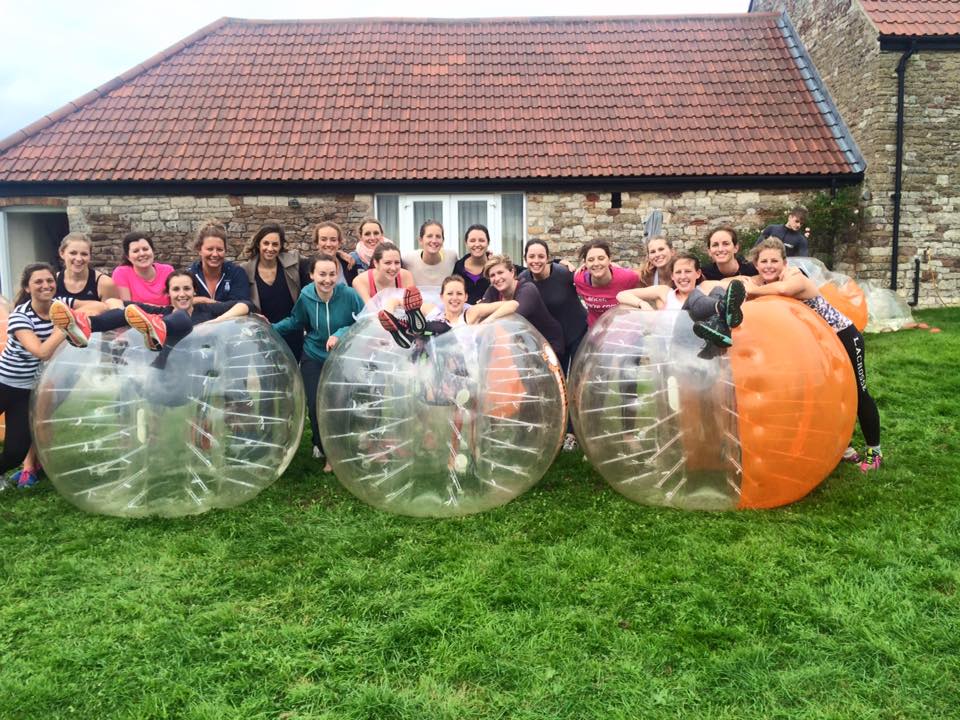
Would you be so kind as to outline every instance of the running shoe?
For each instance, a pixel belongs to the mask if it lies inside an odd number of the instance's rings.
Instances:
[[[317,446],[313,446],[312,455],[313,459],[325,459],[325,456],[322,450]]]
[[[167,328],[161,316],[146,312],[136,304],[126,305],[124,312],[125,318],[128,324],[143,335],[145,344],[149,350],[159,351],[166,340]]]
[[[67,304],[60,300],[54,300],[51,306],[50,315],[52,324],[64,332],[68,342],[75,347],[83,348],[87,347],[91,332],[90,322],[86,314],[71,309]]]
[[[693,328],[693,332],[698,337],[718,347],[727,347],[732,346],[732,339],[730,330],[723,318],[719,315],[715,315],[707,320],[695,322]]]
[[[417,287],[409,287],[404,290],[403,306],[406,314],[409,332],[418,335],[423,334],[427,328],[426,320],[421,310],[422,304],[422,297],[421,293]]]
[[[11,481],[16,483],[17,489],[23,489],[30,488],[37,484],[39,480],[38,470],[31,468],[23,468],[12,476]]]
[[[738,280],[734,280],[729,283],[723,298],[718,305],[718,312],[730,329],[738,327],[743,322],[742,305],[746,298],[746,292],[744,284]]]
[[[880,452],[872,448],[868,448],[865,452],[865,457],[859,466],[861,471],[865,473],[873,470],[877,470],[881,467],[883,458]]]
[[[413,338],[404,326],[405,324],[386,311],[382,310],[378,313],[378,318],[383,328],[390,333],[397,345],[407,350],[412,346]]]
[[[860,464],[862,460],[862,456],[850,445],[844,452],[840,461],[853,464]]]
[[[562,449],[566,452],[572,452],[578,450],[578,443],[576,438],[573,433],[567,433],[564,440]]]

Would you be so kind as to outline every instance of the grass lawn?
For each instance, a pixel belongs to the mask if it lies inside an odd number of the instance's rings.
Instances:
[[[781,510],[722,514],[690,513],[634,505],[608,488],[579,456],[564,455],[535,489],[500,510],[455,521],[425,521],[392,516],[367,508],[318,471],[305,445],[283,480],[241,508],[183,520],[127,521],[81,514],[45,484],[32,492],[0,493],[0,718],[520,718],[960,718],[960,309],[919,313],[944,333],[906,332],[868,337],[868,380],[881,409],[887,465],[879,475],[865,476],[842,466],[808,498]]]

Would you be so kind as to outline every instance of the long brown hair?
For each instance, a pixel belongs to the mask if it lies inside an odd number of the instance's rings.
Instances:
[[[40,271],[47,271],[56,279],[56,274],[54,269],[49,263],[43,262],[28,264],[22,271],[18,293],[14,301],[14,305],[19,305],[30,300],[30,295],[28,290],[28,286],[33,274]]]

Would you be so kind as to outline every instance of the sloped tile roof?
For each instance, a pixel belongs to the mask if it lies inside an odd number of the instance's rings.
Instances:
[[[800,65],[783,22],[775,13],[726,16],[445,20],[368,19],[336,21],[257,21],[224,19],[0,143],[0,181],[40,182],[139,181],[392,181],[498,179],[854,174],[851,155]]]
[[[960,0],[860,0],[861,4],[881,35],[916,37],[931,37],[960,35]]]

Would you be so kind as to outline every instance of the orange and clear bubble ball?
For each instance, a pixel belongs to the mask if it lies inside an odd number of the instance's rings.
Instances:
[[[571,414],[580,444],[590,461],[613,488],[636,502],[687,509],[720,510],[775,507],[798,500],[818,485],[837,464],[851,436],[856,412],[856,386],[850,361],[832,329],[811,310],[798,301],[782,298],[763,298],[745,303],[743,324],[733,332],[734,346],[725,352],[701,358],[703,343],[692,333],[692,322],[684,311],[648,312],[619,308],[605,314],[585,339],[570,375]]]

